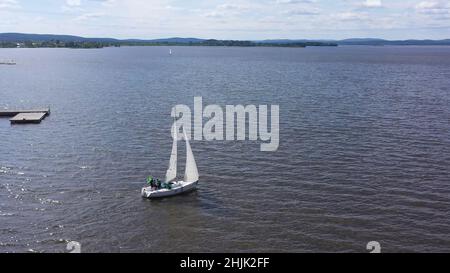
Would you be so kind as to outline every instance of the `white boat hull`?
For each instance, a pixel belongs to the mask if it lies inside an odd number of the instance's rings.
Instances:
[[[164,189],[154,190],[153,191],[151,187],[146,187],[142,188],[141,193],[142,197],[151,199],[168,197],[178,195],[195,190],[198,184],[198,181],[194,182],[186,182],[180,181],[172,185],[172,189]]]

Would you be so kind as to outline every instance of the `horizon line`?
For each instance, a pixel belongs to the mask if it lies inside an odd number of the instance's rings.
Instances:
[[[425,38],[425,39],[414,38],[400,39],[390,39],[374,37],[353,37],[338,39],[319,38],[315,39],[307,38],[275,38],[253,39],[226,39],[210,38],[192,37],[172,36],[156,38],[119,38],[112,36],[90,36],[71,34],[40,33],[20,32],[0,32],[0,35],[5,34],[10,34],[33,35],[40,35],[63,36],[68,36],[84,38],[89,39],[113,39],[121,41],[126,40],[138,40],[147,41],[151,40],[172,39],[176,38],[181,39],[189,39],[212,40],[222,40],[245,41],[260,41],[283,40],[287,40],[294,41],[298,40],[317,41],[342,41],[355,39],[366,40],[372,40],[395,41],[409,41],[413,40],[418,41],[437,41],[450,40],[450,37],[446,38],[438,39]]]

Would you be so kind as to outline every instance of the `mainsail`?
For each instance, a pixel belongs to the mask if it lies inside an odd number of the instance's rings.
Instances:
[[[186,143],[186,166],[184,182],[192,183],[193,182],[197,182],[199,179],[199,175],[197,167],[193,153],[186,133],[183,127],[184,136]]]
[[[173,135],[173,142],[172,151],[170,159],[169,168],[166,173],[166,178],[165,182],[170,182],[176,179],[177,175],[177,147],[178,137],[177,133],[178,129],[176,125],[176,123],[174,123],[173,130],[174,134]]]

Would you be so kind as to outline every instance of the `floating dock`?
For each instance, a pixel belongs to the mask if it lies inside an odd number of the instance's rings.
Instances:
[[[44,118],[50,114],[50,108],[42,108],[44,109],[24,110],[0,110],[0,117],[12,117],[10,120],[11,124],[17,124],[36,123],[40,123]]]
[[[11,124],[15,124],[34,123],[39,123],[45,118],[47,114],[45,113],[20,113],[10,119]]]

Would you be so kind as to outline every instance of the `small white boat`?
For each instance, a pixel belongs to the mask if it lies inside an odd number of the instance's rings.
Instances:
[[[199,179],[199,175],[198,170],[192,150],[188,139],[186,133],[183,128],[184,138],[186,142],[186,166],[184,180],[180,181],[176,181],[177,175],[177,142],[178,144],[177,128],[174,124],[174,134],[173,141],[172,152],[170,160],[169,168],[166,173],[166,177],[165,182],[166,187],[158,189],[151,187],[146,187],[142,188],[141,193],[142,197],[151,199],[155,198],[159,198],[172,196],[177,195],[195,190],[197,187]]]
[[[0,61],[0,65],[16,65],[16,62],[12,60],[10,61]]]

